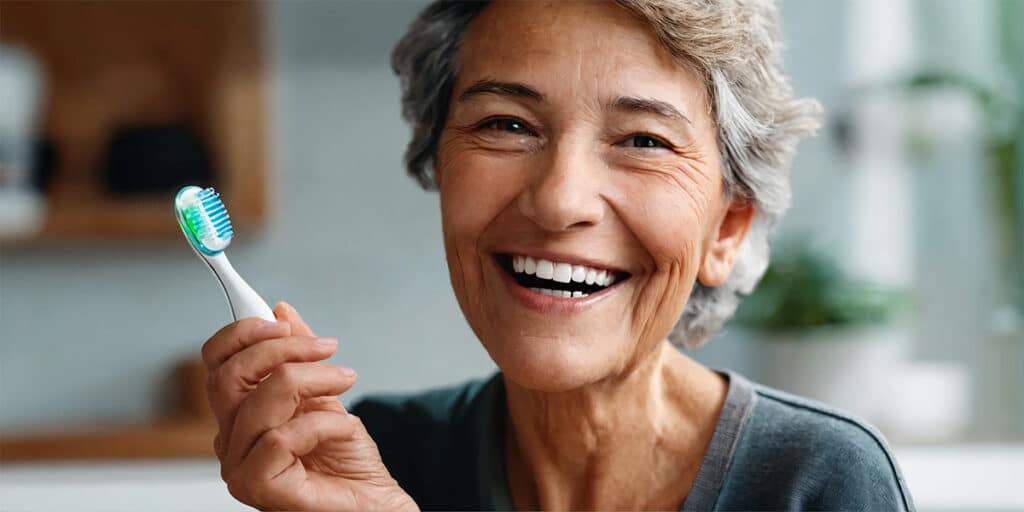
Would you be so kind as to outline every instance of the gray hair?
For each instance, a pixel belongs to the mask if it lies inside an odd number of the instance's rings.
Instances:
[[[756,210],[755,220],[741,248],[731,274],[723,284],[712,288],[697,282],[669,339],[674,343],[691,349],[701,346],[734,314],[741,294],[750,294],[764,273],[769,260],[768,235],[790,205],[789,163],[799,139],[816,131],[821,108],[814,100],[796,98],[782,70],[779,54],[781,47],[776,11],[773,0],[616,0],[617,4],[648,22],[664,46],[684,65],[695,66],[706,85],[712,114],[718,126],[718,140],[723,162],[722,174],[727,196],[751,201]],[[469,23],[489,3],[436,0],[420,14],[392,52],[392,68],[401,81],[403,117],[412,124],[412,137],[405,154],[406,170],[426,189],[435,188],[434,168],[436,153],[455,79],[459,45]]]

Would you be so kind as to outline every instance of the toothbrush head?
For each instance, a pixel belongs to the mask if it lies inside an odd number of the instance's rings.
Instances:
[[[175,200],[175,209],[178,222],[185,236],[196,250],[205,255],[214,256],[224,251],[230,243],[233,236],[233,231],[228,213],[217,192],[212,188],[202,188],[194,186],[186,186],[177,193]]]

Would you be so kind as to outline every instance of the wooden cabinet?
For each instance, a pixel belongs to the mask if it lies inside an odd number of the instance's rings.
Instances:
[[[172,214],[171,193],[127,196],[110,193],[99,177],[105,151],[113,132],[120,126],[171,123],[187,124],[195,131],[208,149],[214,174],[213,182],[224,198],[237,228],[244,230],[261,224],[266,212],[268,159],[263,4],[249,1],[68,1],[4,0],[0,6],[0,41],[27,49],[39,62],[47,81],[42,123],[43,135],[55,145],[57,165],[48,191],[47,217],[40,238],[147,236],[175,235],[178,229]]]

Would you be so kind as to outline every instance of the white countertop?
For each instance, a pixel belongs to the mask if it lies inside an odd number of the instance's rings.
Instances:
[[[78,462],[9,464],[0,466],[0,510],[111,510],[166,512],[218,510],[223,511],[249,511],[254,510],[233,500],[220,480],[218,464],[210,459],[173,461]],[[919,510],[1024,510],[1024,444],[989,445],[897,447],[896,455]]]

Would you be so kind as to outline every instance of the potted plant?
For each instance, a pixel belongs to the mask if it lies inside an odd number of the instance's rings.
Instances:
[[[754,340],[752,377],[767,385],[824,402],[875,420],[883,414],[879,400],[907,347],[910,335],[900,319],[905,299],[902,291],[849,277],[825,254],[816,250],[804,239],[778,245],[771,264],[756,290],[743,300],[736,315],[736,323],[744,328]]]

